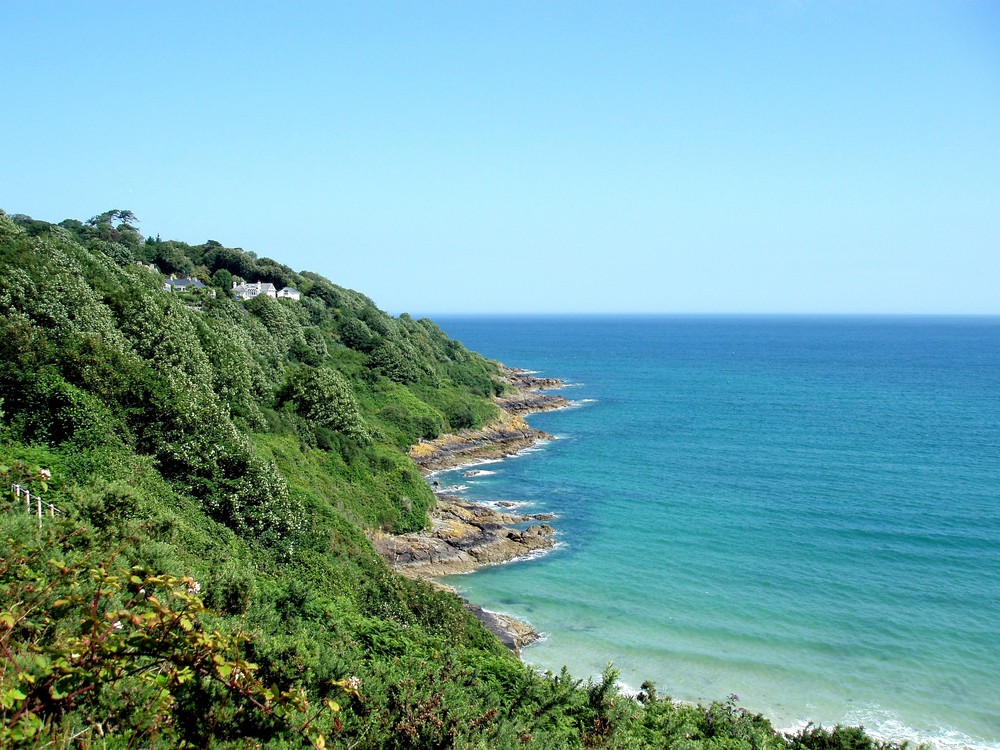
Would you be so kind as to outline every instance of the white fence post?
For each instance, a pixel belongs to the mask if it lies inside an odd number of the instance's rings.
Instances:
[[[47,508],[49,517],[53,519],[57,512],[62,513],[51,503],[43,503],[42,497],[38,495],[32,496],[29,489],[22,487],[16,483],[11,483],[11,491],[17,503],[23,495],[25,502],[25,508],[28,513],[32,513],[32,500],[35,500],[35,511],[39,520],[39,526],[41,526],[43,515],[43,505]]]

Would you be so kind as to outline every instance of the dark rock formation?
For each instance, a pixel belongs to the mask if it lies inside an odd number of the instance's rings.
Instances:
[[[440,496],[433,514],[431,530],[396,536],[380,535],[373,538],[374,546],[395,570],[425,577],[434,577],[471,571],[483,566],[504,563],[554,546],[553,528],[546,524],[535,524],[522,529],[514,526],[535,519],[530,516],[512,516],[484,506],[472,504],[451,496]]]
[[[523,526],[532,521],[547,521],[556,518],[554,514],[513,515],[485,506],[469,503],[453,496],[438,494],[438,502],[431,514],[431,530],[397,536],[376,534],[372,540],[377,550],[393,568],[404,574],[426,578],[469,572],[484,566],[504,563],[554,546],[554,529],[546,523]],[[538,391],[563,387],[563,383],[555,379],[534,377],[526,371],[504,368],[503,378],[515,392],[495,399],[504,416],[496,422],[479,430],[468,430],[417,443],[408,454],[425,473],[459,466],[481,460],[511,456],[551,436],[530,426],[524,421],[524,415],[569,406],[569,400],[559,396]],[[465,606],[507,646],[517,653],[521,647],[538,639],[538,635],[530,626],[507,615],[491,612],[466,602]],[[512,509],[516,503],[504,502],[497,505]],[[465,476],[477,476],[477,471],[471,470]]]
[[[538,640],[540,636],[531,626],[524,622],[505,614],[489,611],[465,601],[465,608],[473,613],[488,630],[496,635],[501,642],[516,654],[520,655],[520,649],[525,646]]]
[[[538,391],[559,389],[565,386],[561,380],[553,378],[539,378],[525,371],[506,368],[504,372],[504,380],[515,389],[515,393],[497,398],[497,403],[503,410],[512,415],[522,415],[562,408],[569,405],[569,401],[562,396]]]
[[[531,446],[540,440],[553,439],[550,435],[529,426],[523,419],[524,415],[566,407],[571,403],[562,396],[538,392],[542,389],[560,388],[564,384],[556,379],[535,377],[522,370],[504,369],[503,379],[514,388],[514,393],[497,398],[496,402],[504,414],[503,418],[484,428],[440,436],[433,440],[422,440],[410,450],[409,455],[423,471],[428,472],[459,466],[479,460],[501,458],[513,455]]]
[[[442,436],[432,441],[422,441],[411,450],[409,455],[422,470],[427,472],[456,467],[479,460],[501,458],[513,455],[535,444],[538,440],[551,439],[547,433],[531,428],[519,417],[510,417],[506,421],[478,430],[465,430],[460,433]]]

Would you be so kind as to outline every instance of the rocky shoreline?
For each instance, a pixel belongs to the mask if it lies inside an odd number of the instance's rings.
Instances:
[[[571,404],[565,397],[541,391],[565,387],[561,380],[549,378],[538,378],[523,370],[504,368],[503,379],[514,388],[514,393],[496,398],[495,402],[501,412],[501,418],[482,428],[466,430],[441,436],[432,440],[422,440],[410,449],[409,455],[424,473],[454,468],[480,461],[507,457],[518,453],[540,441],[553,439],[551,435],[529,426],[524,419],[525,415],[567,407]]]
[[[438,501],[431,515],[431,529],[403,535],[376,536],[373,540],[376,548],[392,567],[398,571],[426,578],[432,578],[470,572],[484,566],[504,563],[552,547],[554,529],[546,523],[518,527],[533,521],[548,521],[555,517],[551,514],[513,515],[447,495],[438,495]]]
[[[375,535],[371,541],[392,568],[405,575],[428,579],[472,571],[488,565],[497,565],[544,551],[555,545],[554,530],[547,522],[555,517],[551,514],[521,515],[474,503],[436,491],[437,501],[430,515],[430,528],[405,535]],[[478,430],[466,430],[419,443],[411,449],[410,456],[425,474],[516,454],[552,436],[531,427],[524,420],[525,415],[570,406],[564,397],[540,391],[561,388],[564,384],[557,379],[535,377],[527,371],[505,368],[503,378],[515,390],[495,400],[503,415],[497,421]],[[466,607],[507,646],[518,654],[520,648],[538,639],[539,635],[528,625],[504,614],[491,612],[466,601]],[[514,504],[498,503],[500,507]]]

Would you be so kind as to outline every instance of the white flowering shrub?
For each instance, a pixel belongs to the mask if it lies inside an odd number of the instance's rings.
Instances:
[[[20,256],[18,265],[4,265],[0,271],[0,305],[8,311],[16,310],[34,325],[46,330],[46,336],[57,342],[64,342],[73,337],[98,336],[106,346],[120,350],[127,348],[126,340],[118,329],[117,322],[98,294],[86,281],[78,250],[68,252],[57,239],[33,240],[34,247]]]
[[[296,349],[305,349],[307,345],[303,331],[303,326],[295,314],[289,310],[287,306],[265,295],[259,295],[245,303],[247,311],[261,322],[264,327],[271,335],[272,339],[279,348],[279,355],[281,359],[286,358],[290,352]]]
[[[302,368],[292,375],[285,390],[285,401],[300,415],[315,425],[343,433],[362,442],[368,441],[371,436],[362,416],[360,408],[349,383],[340,373],[329,367]]]
[[[260,408],[261,401],[267,397],[264,376],[258,363],[245,349],[245,336],[234,336],[231,328],[214,319],[198,316],[194,321],[195,328],[206,356],[212,365],[212,388],[222,402],[251,429],[263,429],[265,421]]]

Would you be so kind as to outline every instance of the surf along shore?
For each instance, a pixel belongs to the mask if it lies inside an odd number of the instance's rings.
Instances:
[[[403,535],[374,534],[372,538],[375,547],[392,568],[405,575],[431,580],[441,576],[470,572],[484,566],[495,565],[536,554],[555,545],[554,530],[547,522],[556,516],[549,514],[521,515],[504,511],[515,508],[515,503],[500,501],[493,507],[466,501],[442,490],[433,476],[436,472],[466,466],[470,477],[476,475],[475,464],[512,456],[553,437],[528,425],[524,417],[529,414],[567,407],[571,404],[566,398],[546,391],[562,388],[565,384],[558,379],[536,377],[524,370],[504,368],[503,379],[514,388],[512,393],[496,399],[502,417],[483,428],[444,435],[432,440],[422,440],[408,453],[431,483],[437,499],[431,512],[429,529]],[[507,646],[516,652],[540,637],[530,626],[507,615],[488,611],[466,601],[465,606]]]

